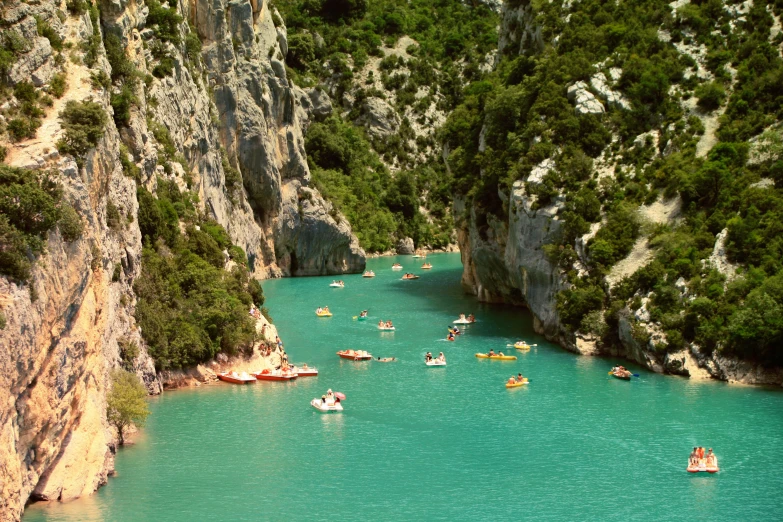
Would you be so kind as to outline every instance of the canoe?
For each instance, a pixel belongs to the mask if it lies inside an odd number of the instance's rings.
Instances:
[[[526,343],[515,343],[514,346],[515,349],[520,350],[530,350],[531,346]]]
[[[612,372],[612,376],[613,376],[618,379],[622,380],[626,380],[630,381],[631,379],[632,374],[628,373],[624,374],[620,373]]]
[[[229,373],[228,372],[224,373],[219,373],[217,376],[219,380],[231,383],[238,384],[247,384],[256,382],[257,380],[255,377],[244,372],[237,374],[233,372]]]
[[[344,286],[344,284],[334,283],[332,283],[328,286],[335,288],[343,288]]]
[[[477,321],[471,321],[467,319],[458,319],[453,321],[453,324],[464,324],[462,325],[472,324]]]
[[[474,355],[478,358],[498,360],[517,360],[517,356],[507,355],[496,355],[490,356],[487,354],[478,353]]]
[[[377,328],[381,331],[394,331],[397,329],[393,326],[391,327],[379,327]]]
[[[331,317],[333,314],[330,312],[319,312],[321,313],[316,312],[316,315],[319,317]]]
[[[357,318],[359,321],[363,321],[367,319],[367,316],[360,316],[362,315],[358,316]]]
[[[324,404],[321,400],[316,398],[311,401],[311,405],[317,410],[324,413],[333,412],[339,412],[343,411],[342,403],[328,404]]]
[[[338,356],[344,359],[352,360],[357,361],[370,360],[372,359],[372,355],[365,351],[344,350],[336,352]]]
[[[524,385],[527,385],[529,381],[526,379],[522,380],[524,381],[511,383],[507,381],[505,387],[509,388],[513,388],[520,387]]]
[[[421,278],[419,277],[421,276],[417,276],[413,275],[414,276],[404,276],[400,279],[403,280],[413,280]]]
[[[288,381],[296,379],[298,377],[298,373],[292,372],[282,372],[278,370],[276,371],[264,373],[264,372],[255,373],[253,374],[256,379],[260,381]]]
[[[430,361],[425,361],[425,365],[431,367],[447,366],[446,365],[446,361],[438,361],[434,359]]]

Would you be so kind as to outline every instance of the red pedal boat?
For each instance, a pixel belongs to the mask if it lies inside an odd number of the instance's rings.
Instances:
[[[338,356],[342,358],[357,361],[368,360],[372,360],[372,355],[365,351],[361,350],[357,351],[351,350],[344,350],[336,352]]]
[[[219,380],[231,383],[238,384],[247,384],[256,382],[257,379],[252,375],[250,375],[245,372],[238,374],[232,371],[232,372],[219,373],[217,376]]]
[[[264,370],[260,372],[253,374],[257,380],[266,381],[287,381],[295,379],[298,377],[298,373],[289,371],[284,372],[280,370]]]

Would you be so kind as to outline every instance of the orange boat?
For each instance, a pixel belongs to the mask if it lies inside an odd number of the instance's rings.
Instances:
[[[296,372],[288,371],[284,372],[281,370],[271,370],[266,369],[258,373],[253,374],[257,380],[268,381],[287,381],[295,379],[299,376]]]
[[[344,350],[336,352],[338,356],[344,359],[354,360],[355,361],[372,360],[372,355],[365,351],[361,350],[357,351],[351,350]]]
[[[217,376],[219,380],[231,383],[238,384],[247,384],[256,382],[258,380],[252,375],[250,375],[245,372],[238,374],[232,371],[232,372],[219,373]]]

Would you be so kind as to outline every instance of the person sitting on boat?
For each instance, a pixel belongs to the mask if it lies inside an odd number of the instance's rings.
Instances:
[[[489,353],[487,355],[491,357],[497,355],[494,351],[493,349],[490,349]]]
[[[368,310],[365,310],[360,313],[360,317],[367,317],[368,312],[366,311]]]
[[[380,320],[378,324],[379,329],[380,328],[383,328],[385,324],[383,321],[384,320]]]
[[[463,321],[466,320],[465,314],[463,313],[462,312],[459,316],[459,320]]]
[[[448,334],[447,340],[450,341],[455,341],[455,337],[453,333],[453,332],[450,331]]]
[[[323,406],[327,404],[327,399],[326,395],[322,395],[321,401]]]
[[[329,308],[330,307],[326,306],[323,308],[323,312],[326,313],[330,313]]]
[[[390,320],[386,322],[385,327],[388,328],[392,328],[393,326],[392,321]]]
[[[452,332],[456,335],[460,335],[461,333],[458,327],[454,326],[456,327],[453,327]]]
[[[713,451],[710,447],[706,456],[706,465],[709,467],[715,467],[717,466],[716,457]]]
[[[514,376],[513,376],[509,378],[508,383],[509,384],[516,384],[518,382],[515,378]]]
[[[445,363],[445,357],[443,353],[444,352],[440,352],[438,358],[436,359],[440,362]]]
[[[318,307],[316,311],[317,314],[321,314],[323,311],[324,310],[320,307]]]
[[[429,362],[432,361],[432,356],[431,352],[427,352],[425,356],[425,362]]]
[[[331,389],[328,389],[326,396],[327,400],[332,400],[334,399],[334,395]]]
[[[521,373],[518,373],[517,379],[516,377],[517,382],[523,382],[524,380],[524,378]]]
[[[475,322],[475,318],[473,314],[470,314],[467,319],[468,319],[468,321],[472,323]]]
[[[694,447],[692,452],[689,457],[689,465],[694,466],[698,465],[698,451],[697,447]]]

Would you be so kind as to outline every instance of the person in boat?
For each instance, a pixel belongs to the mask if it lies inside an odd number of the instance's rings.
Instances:
[[[698,449],[699,459],[700,461],[704,459],[705,452],[704,447],[699,447]]]
[[[432,361],[432,356],[431,352],[427,352],[425,356],[425,362],[429,362]]]
[[[328,313],[330,313],[329,308],[328,306],[327,306],[323,308],[323,312]]]
[[[444,363],[446,362],[445,359],[445,355],[442,353],[444,352],[440,352],[438,357],[437,360]]]
[[[706,456],[706,466],[710,467],[714,467],[717,465],[716,461],[716,457],[713,452],[712,448],[709,448],[708,452]]]
[[[689,457],[689,465],[694,466],[698,465],[698,451],[697,447],[694,447],[692,452]]]
[[[508,381],[508,384],[516,384],[518,382],[515,378],[514,376],[511,376]]]
[[[331,389],[328,389],[326,396],[327,401],[328,400],[332,400],[334,399],[334,395]]]
[[[493,348],[492,350],[491,348],[489,352],[487,355],[491,357],[492,356],[498,355],[494,352]]]
[[[459,316],[459,320],[463,320],[463,322],[466,318],[464,313],[461,313]]]
[[[380,328],[383,328],[385,325],[383,321],[384,320],[380,320],[378,324],[379,329]]]
[[[317,315],[318,314],[322,313],[323,309],[320,307],[318,307],[316,311]]]
[[[390,320],[386,322],[385,327],[388,328],[392,328],[393,326],[392,321]]]
[[[360,313],[360,317],[367,317],[368,312],[366,311],[368,310],[365,310]]]
[[[523,382],[524,380],[524,378],[521,373],[518,373],[518,377],[517,375],[516,380],[518,382]]]
[[[455,337],[453,333],[453,332],[450,331],[448,334],[447,340],[450,341],[455,341]]]
[[[473,314],[470,314],[467,319],[468,319],[468,321],[472,323],[475,322],[475,318]]]
[[[461,333],[458,327],[454,326],[456,327],[453,327],[452,332],[456,335],[460,335]]]
[[[322,395],[321,401],[323,406],[327,404],[327,399],[326,395]]]

